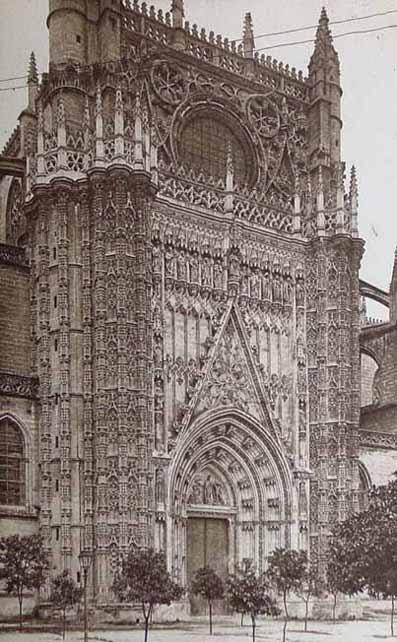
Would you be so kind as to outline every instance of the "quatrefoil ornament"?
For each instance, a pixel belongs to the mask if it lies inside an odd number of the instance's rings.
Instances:
[[[185,80],[181,71],[177,66],[171,64],[167,61],[160,60],[156,62],[152,68],[151,77],[153,89],[159,98],[165,102],[172,105],[177,105],[184,99],[187,90]]]

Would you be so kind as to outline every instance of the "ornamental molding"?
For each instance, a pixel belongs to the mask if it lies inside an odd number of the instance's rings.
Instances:
[[[5,244],[0,244],[0,264],[6,265],[10,265],[15,267],[24,268],[29,268],[29,265],[26,256],[24,248],[9,245]]]
[[[10,373],[4,372],[0,372],[0,395],[13,396],[34,399],[38,399],[39,387],[39,382],[38,378]]]
[[[389,433],[373,431],[360,430],[359,435],[360,443],[360,447],[363,448],[368,447],[378,449],[384,449],[397,450],[397,434],[393,433]]]

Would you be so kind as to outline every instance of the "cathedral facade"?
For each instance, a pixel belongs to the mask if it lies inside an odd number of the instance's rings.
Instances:
[[[222,575],[251,560],[262,571],[269,553],[277,546],[306,549],[321,573],[325,567],[330,527],[360,508],[381,448],[386,477],[393,471],[395,412],[386,428],[372,419],[380,409],[371,396],[376,369],[366,368],[367,424],[360,432],[360,352],[381,364],[396,322],[374,325],[363,321],[360,294],[382,296],[358,278],[364,244],[357,233],[358,193],[354,167],[345,186],[345,167],[341,159],[340,68],[324,9],[321,14],[307,77],[289,66],[254,53],[254,33],[250,14],[245,15],[243,36],[239,44],[185,22],[183,0],[174,0],[169,14],[131,0],[49,0],[50,64],[40,83],[32,56],[28,83],[29,103],[0,159],[1,232],[0,261],[0,429],[2,433],[0,512],[2,533],[41,531],[54,569],[79,573],[78,555],[83,548],[92,554],[90,589],[98,604],[111,600],[110,585],[121,556],[131,545],[151,545],[166,552],[170,573],[186,587],[198,566],[213,565]],[[376,431],[390,434],[389,443],[381,445]],[[390,391],[387,415],[397,396]]]

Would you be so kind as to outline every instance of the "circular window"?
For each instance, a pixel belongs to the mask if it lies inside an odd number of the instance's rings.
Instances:
[[[180,137],[179,148],[180,158],[186,168],[192,168],[197,171],[201,171],[206,175],[210,175],[216,179],[226,179],[227,152],[229,144],[231,144],[233,157],[235,182],[242,185],[251,182],[249,152],[245,148],[242,140],[244,136],[238,134],[227,124],[215,116],[199,115],[188,122],[185,126]]]

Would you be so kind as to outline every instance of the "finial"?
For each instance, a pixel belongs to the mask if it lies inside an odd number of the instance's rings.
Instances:
[[[293,229],[294,233],[298,234],[301,230],[301,191],[300,178],[298,172],[296,172],[295,177],[294,202],[294,210]]]
[[[184,8],[184,0],[172,0],[172,5],[171,9],[172,17],[172,26],[175,28],[183,28]]]
[[[316,63],[324,64],[326,62],[331,59],[339,66],[338,56],[333,44],[332,35],[329,26],[329,19],[325,7],[323,7],[321,12],[316,34],[314,51],[310,61],[309,68]]]
[[[252,17],[249,11],[245,16],[244,22],[243,33],[243,45],[244,57],[249,58],[253,58],[255,45],[253,27]]]
[[[85,98],[84,115],[83,122],[85,130],[90,128],[90,116],[89,101],[88,96],[87,94]]]
[[[96,114],[98,115],[102,115],[102,101],[101,88],[99,84],[99,82],[97,86],[96,97]]]
[[[318,173],[318,180],[317,201],[317,207],[318,211],[324,211],[324,184],[323,179],[322,166],[320,165]]]
[[[358,204],[358,186],[355,166],[353,165],[351,169],[350,183],[350,187],[349,194],[351,203],[355,202],[356,208]]]
[[[32,51],[30,55],[29,67],[28,72],[28,83],[33,83],[38,84],[38,74],[36,60],[34,52]]]
[[[224,209],[226,214],[232,214],[233,210],[233,202],[234,180],[234,170],[233,153],[231,141],[229,140],[227,144],[226,171],[226,190],[225,205]]]

